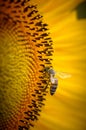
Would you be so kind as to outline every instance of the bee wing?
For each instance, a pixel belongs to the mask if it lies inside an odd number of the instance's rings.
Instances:
[[[59,77],[63,79],[68,78],[72,77],[70,76],[72,75],[64,72],[58,72],[55,74]]]

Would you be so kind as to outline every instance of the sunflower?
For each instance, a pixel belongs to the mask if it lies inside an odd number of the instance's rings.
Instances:
[[[77,7],[85,1],[83,0],[72,0],[68,1],[64,0],[60,1],[50,0],[45,1],[33,0],[31,2],[31,4],[29,0],[1,0],[0,7],[0,54],[0,90],[0,129],[13,130],[28,130],[30,127],[34,130],[40,130],[44,129],[49,130],[77,130],[86,129],[85,123],[86,119],[85,114],[86,105],[85,97],[86,99],[85,77],[85,73],[86,67],[85,62],[86,60],[85,55],[86,44],[85,46],[86,39],[85,35],[86,31],[85,23],[86,25],[86,20],[78,17]],[[45,85],[49,82],[49,78],[44,69],[45,66],[54,68],[56,72],[65,72],[71,75],[71,77],[64,80],[58,77],[57,77],[59,81],[58,88],[53,96],[50,95],[48,86]],[[49,29],[50,34],[46,32]],[[43,20],[41,15],[44,15]],[[49,25],[47,28],[47,23]]]
[[[49,27],[53,41],[54,52],[53,57],[53,66],[57,73],[58,71],[62,72],[66,72],[69,74],[71,74],[71,78],[63,79],[57,77],[59,81],[58,82],[58,89],[57,89],[55,94],[53,97],[48,93],[45,104],[46,104],[42,111],[41,116],[39,121],[34,129],[35,130],[40,130],[44,129],[49,130],[85,130],[86,128],[86,123],[85,125],[86,119],[86,84],[85,80],[86,74],[85,75],[86,67],[86,35],[85,37],[86,31],[86,19],[84,18],[79,18],[78,15],[78,9],[80,4],[84,5],[86,10],[86,2],[82,0],[75,0],[77,1],[72,0],[68,1],[64,0],[59,1],[51,0],[46,2],[43,0],[39,2],[39,11],[43,13],[45,21],[49,24]],[[82,16],[84,13],[84,6],[82,9]]]

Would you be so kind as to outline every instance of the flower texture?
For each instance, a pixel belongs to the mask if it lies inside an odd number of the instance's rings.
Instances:
[[[32,4],[31,4],[30,0],[1,0],[0,3],[0,130],[27,130],[31,129],[29,128],[34,126],[34,122],[37,120],[40,115],[41,108],[44,104],[45,97],[47,93],[48,84],[49,80],[49,77],[46,72],[45,69],[46,65],[48,68],[52,67],[51,60],[52,52],[53,54],[52,40],[49,35],[47,31],[47,24],[42,22],[42,17],[39,13],[36,5]]]
[[[62,72],[67,72],[65,73],[71,74],[71,78],[63,79],[57,77],[58,79],[58,88],[54,96],[50,96],[50,94],[47,95],[45,104],[46,104],[42,112],[39,120],[34,128],[34,130],[79,130],[85,130],[86,128],[86,80],[86,72],[85,74],[86,68],[86,19],[84,18],[79,18],[78,15],[77,8],[82,4],[86,5],[85,2],[82,0],[68,0],[70,1],[65,0],[61,0],[55,1],[57,0],[53,0],[47,1],[43,0],[38,3],[40,12],[43,12],[43,15],[45,20],[49,25],[50,30],[52,39],[53,39],[53,49],[54,47],[53,64],[54,70]],[[85,10],[82,7],[81,11],[86,12],[86,11],[82,11]],[[85,9],[86,9],[86,7],[85,5]]]
[[[85,0],[69,0],[71,1],[63,0],[58,1],[54,0],[32,0],[31,2],[28,0],[1,0],[0,3],[0,130],[28,130],[30,127],[34,130],[82,130],[86,130],[86,84],[85,80],[86,74],[85,75],[86,68],[86,35],[86,19],[78,17],[77,7],[84,2],[85,6]],[[55,71],[65,72],[71,74],[71,78],[63,79],[58,77],[58,88],[54,96],[51,96],[50,93],[47,93],[49,86],[46,86],[49,80],[49,78],[44,69],[45,66],[54,67]],[[47,22],[49,24],[51,39],[47,31],[47,25],[41,21]],[[44,20],[39,14],[38,9],[44,17]],[[37,11],[36,3],[39,6]],[[53,46],[52,48],[52,38],[53,40]],[[44,103],[46,105],[43,107]]]

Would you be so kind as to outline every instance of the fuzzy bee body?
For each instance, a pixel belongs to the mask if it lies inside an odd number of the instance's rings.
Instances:
[[[53,69],[49,69],[48,71],[50,79],[50,94],[53,95],[54,95],[54,94],[56,91],[58,84],[58,79],[54,77],[55,75],[55,71]]]
[[[57,85],[51,85],[50,90],[50,94],[53,95],[54,95],[55,91],[56,93]]]
[[[46,67],[45,70],[48,74],[49,75],[50,87],[50,94],[53,95],[54,95],[58,87],[58,78],[55,78],[55,74],[56,75],[60,78],[63,79],[72,77],[71,76],[71,74],[68,74],[64,72],[55,72],[53,68],[50,68]]]
[[[50,92],[51,95],[55,95],[53,94],[55,93],[58,86],[58,82],[57,78],[52,77],[51,81]]]

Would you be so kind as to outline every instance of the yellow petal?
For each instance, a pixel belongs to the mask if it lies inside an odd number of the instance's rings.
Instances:
[[[41,5],[41,1],[39,6],[40,7],[40,11],[44,14],[44,18],[50,26],[50,30],[53,41],[54,47],[53,66],[56,71],[66,72],[72,75],[71,78],[65,79],[60,79],[58,76],[59,82],[59,86],[54,96],[50,96],[50,94],[48,94],[46,104],[44,108],[39,121],[34,129],[35,130],[44,130],[42,129],[51,130],[79,130],[86,129],[86,80],[86,73],[85,75],[86,67],[86,19],[77,19],[77,12],[73,9],[77,6],[82,2],[84,1],[80,0],[76,0],[76,1],[72,0],[68,1],[64,0],[60,1],[51,0],[47,2],[43,1]]]

